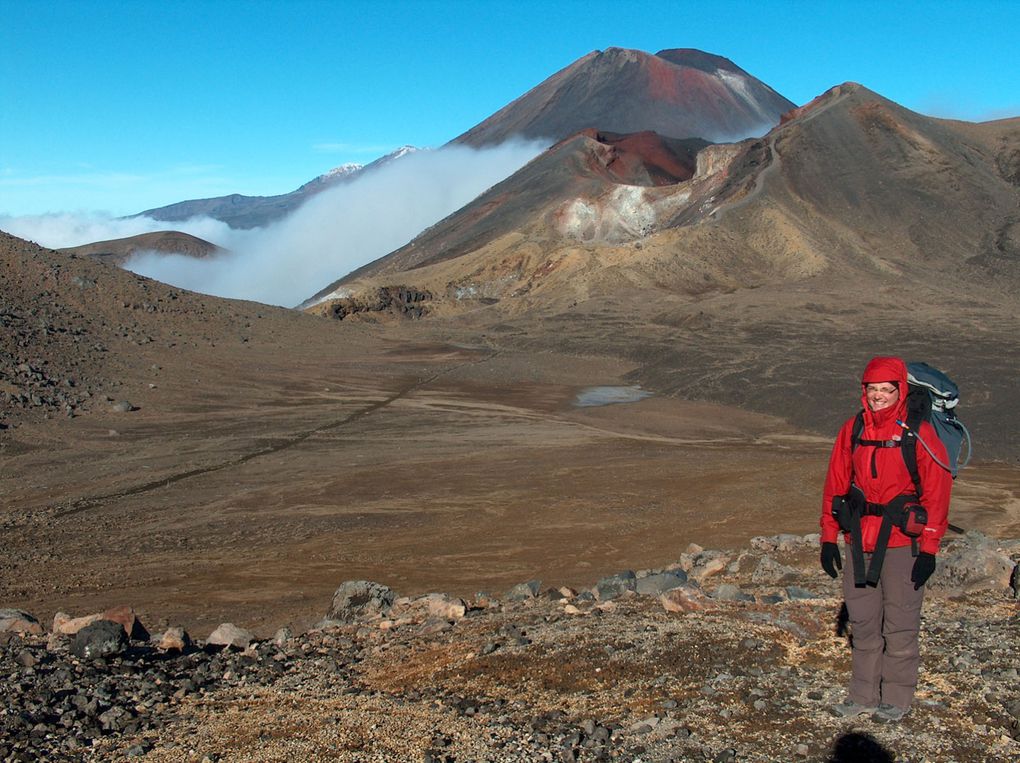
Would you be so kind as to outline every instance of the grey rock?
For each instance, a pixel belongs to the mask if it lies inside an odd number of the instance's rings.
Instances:
[[[137,409],[127,399],[114,402],[111,406],[111,410],[114,412],[130,412]]]
[[[76,633],[71,648],[72,653],[81,659],[101,659],[122,653],[128,645],[128,639],[123,627],[120,623],[104,620],[99,620],[83,628]]]
[[[335,592],[330,610],[326,613],[326,619],[349,623],[378,616],[388,611],[392,605],[396,594],[387,586],[371,581],[355,580],[342,583]]]
[[[750,544],[751,548],[755,550],[767,553],[778,551],[786,553],[805,545],[809,541],[803,536],[787,533],[782,533],[775,536],[758,536],[751,539]]]
[[[627,570],[602,579],[597,583],[594,589],[599,600],[604,601],[619,597],[628,591],[634,591],[636,587],[636,574],[632,571]]]
[[[935,572],[927,584],[929,591],[951,596],[979,590],[1010,590],[1015,564],[1009,556],[995,547],[995,543],[982,534],[972,531],[967,534],[964,539],[939,553]]]
[[[635,582],[635,588],[636,592],[643,595],[658,595],[686,583],[688,579],[686,574],[681,569],[654,574],[639,578]]]
[[[800,575],[799,571],[794,568],[781,564],[770,557],[764,556],[760,561],[752,574],[752,582],[759,584],[777,584],[791,582],[798,579]]]
[[[716,600],[725,601],[754,601],[754,596],[741,591],[737,586],[730,584],[721,584],[712,595]]]
[[[516,585],[506,594],[506,598],[511,601],[521,601],[536,598],[541,588],[541,581],[537,580],[531,580]]]

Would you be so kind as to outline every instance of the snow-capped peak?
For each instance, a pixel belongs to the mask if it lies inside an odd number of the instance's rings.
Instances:
[[[364,165],[357,163],[345,163],[328,171],[319,177],[320,180],[332,180],[350,175],[363,169]]]

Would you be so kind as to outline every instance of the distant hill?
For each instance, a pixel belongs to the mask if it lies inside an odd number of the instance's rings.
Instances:
[[[669,49],[653,55],[637,50],[610,48],[604,51],[594,51],[562,69],[452,142],[475,146],[497,144],[513,137],[558,141],[587,128],[616,133],[651,131],[673,138],[699,137],[713,142],[728,141],[766,132],[779,121],[780,115],[796,105],[724,57],[692,49]]]
[[[247,196],[239,194],[203,199],[188,200],[144,211],[133,216],[145,216],[159,221],[178,222],[202,215],[225,222],[232,228],[247,229],[265,226],[288,215],[310,198],[327,189],[353,180],[365,172],[369,172],[417,150],[413,147],[405,146],[366,165],[347,164],[323,174],[288,193],[272,196]]]
[[[84,256],[113,265],[120,266],[136,253],[149,251],[167,254],[179,254],[199,258],[203,258],[223,254],[227,251],[207,241],[186,233],[174,231],[159,231],[113,240],[97,242],[58,250]]]

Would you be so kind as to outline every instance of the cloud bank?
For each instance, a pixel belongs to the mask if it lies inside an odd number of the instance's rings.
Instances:
[[[147,217],[117,218],[104,213],[67,212],[25,216],[9,216],[0,214],[0,229],[24,239],[35,242],[41,246],[57,249],[101,241],[113,240],[151,232],[164,231],[170,228],[184,232],[215,243],[228,240],[240,241],[248,231],[237,231],[220,221],[205,217],[174,223],[159,221]]]
[[[340,277],[406,244],[416,235],[458,209],[527,163],[547,147],[545,143],[510,143],[482,150],[459,146],[412,153],[315,196],[288,217],[263,229],[236,230],[217,220],[198,218],[181,223],[139,218],[124,219],[70,214],[0,218],[0,228],[48,247],[60,248],[172,228],[198,236],[231,251],[230,255],[207,259],[151,253],[139,254],[126,264],[128,270],[183,288],[217,296],[253,300],[282,306],[295,306]]]

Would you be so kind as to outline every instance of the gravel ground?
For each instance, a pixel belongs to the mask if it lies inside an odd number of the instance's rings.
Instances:
[[[159,651],[151,641],[135,641],[106,658],[77,658],[80,637],[4,634],[0,662],[5,691],[0,760],[293,761],[796,761],[847,760],[968,761],[1015,760],[1020,753],[1020,688],[1018,684],[1020,616],[1012,588],[947,576],[926,602],[922,638],[923,669],[915,705],[904,721],[894,724],[836,719],[827,708],[844,697],[849,667],[848,636],[839,632],[839,585],[815,569],[816,537],[778,536],[741,551],[690,551],[673,568],[688,580],[679,588],[683,611],[667,611],[660,597],[621,590],[649,574],[605,579],[594,592],[540,591],[537,595],[478,596],[473,603],[433,596],[440,608],[405,602],[403,608],[352,612],[348,622],[328,620],[310,632],[223,650],[201,642],[183,653]],[[1017,543],[996,545],[1000,557],[1016,561]],[[968,554],[967,539],[955,543]]]

